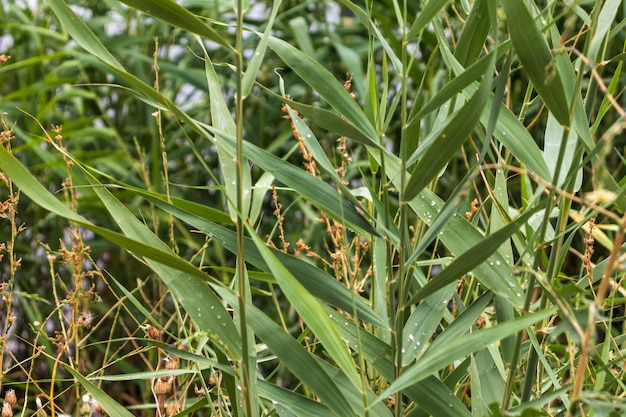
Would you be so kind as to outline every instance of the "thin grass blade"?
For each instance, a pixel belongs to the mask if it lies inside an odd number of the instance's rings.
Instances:
[[[389,396],[418,382],[445,366],[478,350],[483,348],[496,341],[516,333],[554,314],[557,308],[552,308],[517,318],[513,320],[488,329],[478,331],[464,337],[452,340],[444,345],[439,345],[437,350],[429,349],[415,365],[405,370],[397,380],[393,381],[389,387],[381,393],[377,401],[381,401]]]
[[[545,37],[540,30],[524,2],[517,0],[503,0],[504,9],[508,18],[507,22],[510,36],[519,59],[523,66],[535,89],[558,122],[565,126],[570,126],[570,107],[562,79]]]
[[[315,357],[308,352],[302,345],[273,321],[263,312],[250,303],[246,308],[248,323],[259,338],[266,344],[273,354],[297,377],[300,382],[308,387],[317,395],[323,403],[327,405],[334,415],[345,417],[354,417],[355,413],[346,398],[343,392],[354,389],[352,385],[339,387],[320,365]],[[240,299],[226,288],[218,288],[217,290],[223,298],[235,309]]]
[[[133,414],[127,410],[115,400],[78,372],[69,366],[65,366],[65,368],[85,389],[102,407],[108,415],[122,417],[133,417]]]
[[[410,303],[415,303],[434,293],[450,283],[458,279],[465,273],[473,269],[487,260],[494,254],[496,254],[501,245],[525,223],[528,221],[531,216],[537,212],[538,208],[528,210],[519,216],[509,224],[485,237],[483,241],[458,256],[452,263],[436,276],[413,296]],[[497,281],[489,281],[486,285],[490,288],[497,288],[499,293],[504,295],[507,301],[515,305],[520,305],[523,301],[522,290],[517,280],[510,278],[503,281],[503,277],[499,277]],[[482,281],[486,278],[482,276]]]
[[[257,46],[252,57],[249,62],[242,79],[242,96],[246,97],[250,94],[259,70],[264,60],[268,45],[268,40],[273,27],[273,24],[283,0],[274,0],[271,13],[265,29]]]
[[[319,93],[321,97],[357,128],[363,132],[368,138],[374,142],[378,142],[378,134],[356,102],[345,89],[342,84],[338,82],[332,74],[318,62],[283,40],[271,36],[269,40],[269,45],[292,70],[304,81]]]
[[[490,89],[490,77],[487,77],[483,82],[481,87],[472,98],[465,103],[462,108],[452,116],[435,141],[421,156],[404,190],[403,199],[408,202],[420,193],[438,174],[446,165],[467,139],[479,120]]]
[[[298,312],[302,319],[312,330],[315,335],[320,341],[329,355],[337,364],[355,387],[360,387],[361,383],[352,358],[333,323],[328,317],[319,303],[295,278],[289,271],[273,254],[264,242],[259,238],[251,227],[247,228],[259,252],[263,256],[282,291],[284,292],[291,305]]]
[[[174,26],[195,34],[229,49],[233,49],[230,43],[213,29],[184,7],[171,0],[119,0],[129,6]]]

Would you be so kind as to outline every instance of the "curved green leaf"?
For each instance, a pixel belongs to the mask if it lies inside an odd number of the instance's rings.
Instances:
[[[312,58],[283,40],[271,36],[269,40],[269,45],[292,70],[304,81],[319,93],[322,98],[339,112],[344,117],[374,142],[378,142],[378,135],[365,114],[355,101],[345,89],[326,68]]]
[[[65,366],[65,368],[86,390],[102,407],[107,414],[111,416],[124,417],[133,417],[133,415],[115,400],[78,372],[69,366]]]
[[[487,260],[494,254],[503,243],[507,239],[519,229],[531,216],[537,212],[539,207],[535,207],[535,209],[528,210],[519,216],[513,221],[495,232],[485,237],[481,242],[459,255],[453,262],[421,289],[417,292],[410,302],[410,304],[416,303],[458,279],[465,273],[473,269]],[[513,293],[515,294],[513,300],[506,300],[517,305],[521,304],[523,300],[522,295],[522,290],[519,284],[516,280],[510,279],[507,284],[506,297]],[[488,276],[486,284],[491,288],[498,287],[502,288],[502,280],[493,282]]]
[[[465,336],[450,341],[444,345],[439,345],[437,349],[429,349],[416,364],[405,370],[385,391],[381,393],[377,401],[381,401],[389,396],[422,380],[450,363],[450,358],[460,359],[487,346],[496,341],[516,333],[555,313],[556,308],[550,308],[537,313],[529,314],[487,329],[481,330]]]
[[[351,228],[364,234],[380,235],[377,231],[353,205],[333,187],[299,168],[248,141],[244,141],[243,153],[245,157],[267,172],[271,173],[276,179],[296,191],[314,205],[325,212],[334,219],[348,224]],[[234,146],[234,138],[209,126],[207,129],[213,132],[218,137]]]
[[[198,35],[203,37],[220,45],[232,50],[232,45],[212,28],[202,21],[192,13],[172,0],[119,0],[133,8],[141,11],[160,20],[162,20],[174,26]]]
[[[311,389],[336,416],[354,417],[355,413],[345,397],[344,393],[352,389],[351,385],[340,388],[322,367],[314,356],[310,353],[296,340],[277,324],[272,321],[268,316],[252,304],[246,306],[248,324],[259,338],[268,346],[271,351],[298,379],[302,383]],[[237,308],[240,299],[226,289],[216,289],[220,294],[233,308]]]
[[[463,25],[455,50],[454,54],[460,64],[466,67],[475,61],[481,53],[491,26],[489,12],[489,1],[495,2],[495,0],[476,0],[473,5],[469,15]]]
[[[359,319],[383,327],[387,327],[387,323],[379,318],[364,301],[338,282],[324,271],[305,261],[271,248],[272,253],[298,280],[313,295],[321,300],[345,311],[354,312]],[[231,230],[213,223],[211,219],[203,216],[201,210],[194,212],[187,210],[188,204],[178,205],[174,200],[171,205],[167,203],[166,198],[143,190],[133,189],[136,193],[145,197],[166,211],[216,240],[219,244],[232,253],[237,253],[235,233]],[[245,244],[246,261],[264,271],[270,271],[265,258],[257,249],[250,239],[246,237]]]
[[[487,77],[483,82],[481,87],[470,100],[465,103],[462,108],[453,115],[442,129],[434,143],[427,148],[421,156],[404,191],[403,198],[406,202],[411,200],[437,176],[467,139],[479,120],[490,89],[491,78]]]
[[[511,39],[517,54],[536,91],[541,97],[547,107],[557,120],[564,126],[570,126],[570,106],[559,71],[546,39],[540,30],[523,1],[517,0],[502,0],[508,18],[507,23]]]

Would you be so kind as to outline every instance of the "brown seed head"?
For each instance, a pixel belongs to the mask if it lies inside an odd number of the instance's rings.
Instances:
[[[10,404],[6,402],[3,405],[1,415],[3,417],[12,417],[13,415],[11,404]]]
[[[16,404],[17,400],[17,398],[14,390],[12,389],[10,389],[6,392],[5,397],[5,402],[9,404],[9,405],[13,405]]]
[[[164,368],[168,370],[173,370],[178,369],[178,362],[176,358],[174,357],[167,356],[163,359],[164,363]]]
[[[148,337],[149,338],[153,340],[160,340],[161,332],[160,330],[153,326],[149,324],[145,324],[145,325],[140,326],[144,331]]]
[[[153,388],[155,396],[156,395],[164,395],[168,394],[172,391],[173,385],[173,379],[171,378],[166,379],[168,380],[161,379],[163,378],[158,378],[155,383]]]

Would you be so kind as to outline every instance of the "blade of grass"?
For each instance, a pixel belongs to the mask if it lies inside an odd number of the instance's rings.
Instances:
[[[465,70],[443,86],[422,108],[409,119],[408,124],[417,123],[429,113],[439,109],[448,101],[453,98],[466,87],[486,73],[489,67],[493,65],[493,53],[498,59],[507,49],[500,46],[497,51],[492,52],[469,66]]]
[[[233,49],[232,45],[212,28],[182,6],[171,0],[119,0],[133,8],[141,11],[144,13],[166,22],[174,26],[198,35],[206,39],[216,43],[231,50]]]
[[[239,187],[243,186],[242,211],[240,215],[247,217],[249,213],[251,193],[250,194],[251,184],[250,171],[247,161],[241,161],[241,166],[233,149],[222,141],[216,139],[215,143],[217,147],[220,166],[231,218],[233,223],[237,222],[238,215],[236,205]],[[205,71],[208,86],[210,101],[210,108],[212,125],[217,129],[233,137],[237,135],[237,126],[232,116],[223,94],[214,66],[204,45],[199,41],[204,53]],[[242,185],[238,179],[238,166],[242,167]]]
[[[12,178],[16,185],[37,204],[48,211],[78,224],[102,236],[123,248],[146,258],[151,266],[177,297],[199,328],[211,331],[217,338],[216,342],[236,358],[239,353],[239,340],[233,323],[228,313],[207,284],[208,276],[186,261],[173,254],[167,245],[159,239],[142,223],[137,220],[123,205],[101,186],[95,186],[94,189],[128,237],[104,228],[96,226],[64,205],[39,183],[25,167],[14,158],[4,147],[0,147],[0,169]],[[80,167],[80,162],[74,159],[74,163]],[[95,178],[90,179],[98,184]]]
[[[460,278],[463,274],[473,269],[490,258],[492,253],[497,253],[498,248],[525,223],[527,222],[529,218],[539,210],[539,205],[533,209],[529,209],[507,225],[485,237],[483,241],[457,256],[454,261],[414,295],[411,299],[410,304],[414,304],[444,287]],[[506,301],[510,302],[517,303],[522,303],[522,290],[518,282],[513,279],[509,279],[506,285],[509,289],[515,291],[515,299]],[[501,287],[503,283],[493,282],[488,282],[488,288]],[[502,280],[501,276],[498,280]]]
[[[354,389],[351,385],[339,387],[320,365],[315,357],[306,350],[299,342],[286,332],[263,312],[250,303],[247,307],[247,319],[254,332],[269,348],[274,355],[297,377],[300,382],[310,388],[333,413],[338,416],[352,417],[357,414],[347,401],[344,393]],[[218,287],[217,292],[234,308],[238,308],[239,298],[227,289]]]
[[[322,98],[339,112],[344,117],[371,140],[376,143],[378,142],[378,134],[356,102],[345,89],[342,84],[338,82],[332,74],[318,62],[283,40],[271,36],[269,40],[269,45],[292,70],[304,81],[319,93]]]
[[[565,126],[569,126],[570,122],[569,104],[562,79],[545,37],[540,30],[524,2],[517,0],[503,0],[503,5],[508,18],[507,22],[510,36],[519,59],[523,66],[535,89],[559,123]]]
[[[351,313],[353,309],[360,319],[386,328],[387,322],[380,319],[362,299],[356,296],[324,271],[305,261],[275,249],[271,249],[274,255],[309,292],[321,300]],[[206,234],[232,253],[236,253],[236,239],[233,231],[218,225],[198,214],[194,214],[186,211],[186,206],[169,205],[166,201],[165,196],[159,195],[142,190],[133,190],[139,195],[143,196],[164,210]],[[250,239],[245,240],[246,261],[264,271],[270,272],[270,270],[264,258]]]
[[[266,25],[266,28],[256,48],[252,57],[249,62],[242,80],[242,97],[247,97],[252,89],[259,70],[264,60],[267,49],[269,36],[272,30],[274,21],[282,3],[282,0],[274,0],[271,13]]]
[[[251,143],[246,141],[243,150],[244,156],[266,171],[271,173],[275,178],[294,190],[313,204],[325,212],[331,217],[344,223],[363,234],[379,235],[378,231],[365,219],[363,215],[331,186],[326,183],[267,151]],[[233,138],[210,127],[206,127],[218,136],[234,145]]]
[[[471,99],[466,102],[461,109],[454,114],[443,128],[434,143],[423,152],[407,184],[403,194],[404,201],[410,201],[439,174],[442,168],[446,165],[467,139],[480,117],[489,92],[491,81],[491,77],[486,77],[480,88]]]
[[[406,40],[408,42],[412,41],[432,20],[439,12],[448,2],[447,0],[429,0],[424,6],[418,15],[417,19],[412,24]]]
[[[127,410],[111,397],[75,370],[68,366],[64,367],[89,393],[102,407],[108,415],[123,417],[133,417],[133,414]]]
[[[463,25],[454,53],[460,64],[466,67],[475,61],[479,57],[484,45],[491,26],[490,24],[489,7],[488,2],[493,0],[476,0],[473,5],[469,15]]]
[[[325,308],[328,315],[335,322],[343,340],[368,361],[387,380],[394,380],[394,368],[391,358],[391,346],[365,330],[346,320],[330,308]],[[404,390],[403,393],[412,401],[431,415],[441,417],[455,417],[464,416],[468,417],[471,415],[464,404],[453,394],[451,390],[435,377],[431,375]],[[470,324],[474,322],[477,317],[474,317]]]
[[[317,300],[302,286],[282,263],[278,260],[267,246],[258,236],[249,225],[247,229],[258,251],[265,260],[283,292],[284,292],[291,305],[299,314],[304,322],[309,326],[325,348],[329,356],[338,364],[350,381],[356,387],[361,387],[361,381],[355,367],[354,362],[345,344],[341,339],[334,324],[330,320]]]
[[[456,284],[450,284],[428,297],[414,309],[406,323],[403,330],[403,334],[404,342],[402,347],[403,355],[403,365],[406,366],[420,357],[423,352],[427,349],[430,340],[440,324],[441,320],[448,308],[448,304],[455,290]]]
[[[429,349],[416,364],[406,369],[397,380],[393,381],[389,387],[380,394],[377,401],[381,401],[389,396],[418,382],[445,366],[494,342],[516,333],[554,314],[557,308],[550,308],[537,313],[529,314],[491,328],[481,330],[461,338],[455,339],[441,346],[435,351]]]

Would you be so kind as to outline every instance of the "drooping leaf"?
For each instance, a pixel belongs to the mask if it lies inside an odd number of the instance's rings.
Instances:
[[[217,32],[184,7],[171,0],[119,0],[128,5],[158,19],[162,20],[174,26],[198,35],[227,48],[232,50],[232,45]]]
[[[112,416],[127,417],[133,417],[133,414],[127,410],[114,399],[74,369],[69,366],[65,366],[65,368],[85,389],[102,407],[107,414]]]

